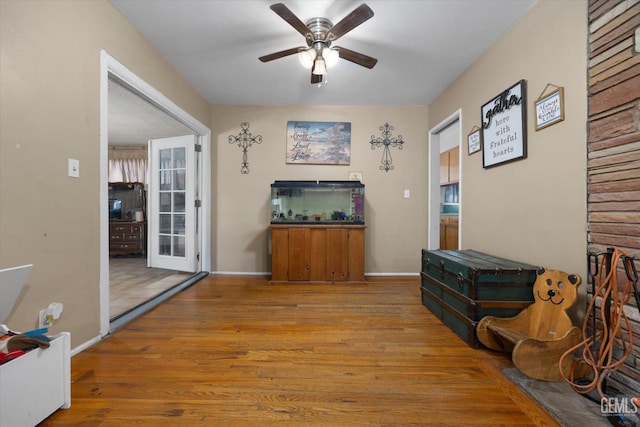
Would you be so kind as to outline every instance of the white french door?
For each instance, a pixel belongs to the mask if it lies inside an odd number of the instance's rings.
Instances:
[[[160,268],[190,272],[195,272],[197,268],[196,237],[196,150],[196,135],[186,135],[186,136],[149,140],[149,172],[148,217],[149,233],[147,250],[149,267]]]

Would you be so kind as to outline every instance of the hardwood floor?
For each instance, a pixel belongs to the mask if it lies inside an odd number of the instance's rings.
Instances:
[[[512,365],[507,356],[470,348],[421,304],[418,278],[375,278],[363,285],[270,285],[264,277],[209,276],[119,330],[115,334],[72,358],[72,408],[58,411],[40,425],[45,426],[190,426],[194,425],[255,426],[311,424],[315,426],[368,425],[385,426],[555,426],[559,425],[522,391],[501,374],[500,368]]]

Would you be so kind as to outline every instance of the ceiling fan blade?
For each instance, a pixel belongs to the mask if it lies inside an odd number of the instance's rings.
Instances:
[[[307,34],[311,34],[309,28],[289,9],[282,3],[278,3],[270,6],[271,9],[295,29],[306,38]]]
[[[311,79],[310,83],[313,84],[318,84],[322,82],[323,75],[317,75],[312,73],[311,75]]]
[[[345,48],[336,46],[339,54],[339,57],[346,60],[370,69],[372,69],[376,65],[377,59]]]
[[[363,3],[331,28],[327,38],[332,41],[337,39],[369,19],[374,16],[374,12],[370,7]]]
[[[305,49],[302,47],[295,47],[297,48],[293,48],[277,52],[259,57],[260,62],[266,62],[277,59],[294,54],[297,54],[301,49]]]

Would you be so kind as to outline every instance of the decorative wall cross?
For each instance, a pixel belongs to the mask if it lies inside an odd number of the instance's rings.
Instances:
[[[230,135],[228,138],[228,142],[231,144],[237,144],[243,151],[243,160],[241,164],[241,174],[249,174],[248,161],[248,148],[252,146],[254,143],[259,144],[262,142],[262,138],[260,135],[254,136],[248,131],[250,125],[246,122],[242,122],[241,127],[242,131],[236,136]]]
[[[386,123],[378,129],[382,132],[382,137],[377,138],[372,135],[370,143],[372,151],[377,147],[384,146],[380,169],[386,172],[393,169],[391,153],[389,147],[392,146],[401,149],[404,142],[401,135],[391,138],[391,135],[394,127]]]

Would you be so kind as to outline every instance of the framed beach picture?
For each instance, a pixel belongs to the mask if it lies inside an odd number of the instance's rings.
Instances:
[[[288,121],[286,135],[286,164],[350,165],[351,149],[351,122],[346,122]]]

